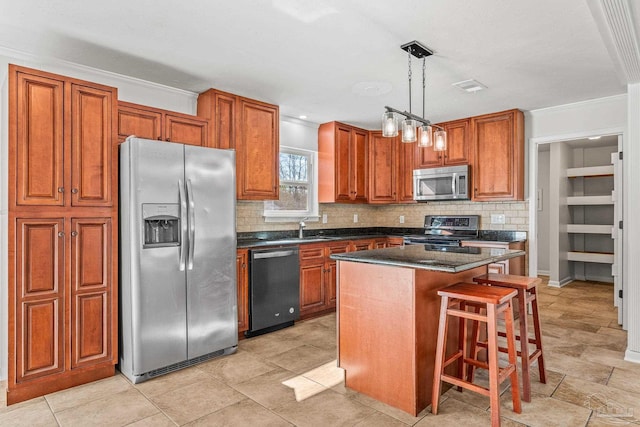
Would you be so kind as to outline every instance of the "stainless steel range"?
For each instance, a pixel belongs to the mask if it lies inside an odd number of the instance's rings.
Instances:
[[[404,237],[404,243],[409,245],[414,244],[418,244],[425,245],[428,249],[439,250],[437,249],[460,247],[462,241],[478,239],[479,221],[479,215],[426,215],[424,225],[424,233],[415,235],[409,235]]]

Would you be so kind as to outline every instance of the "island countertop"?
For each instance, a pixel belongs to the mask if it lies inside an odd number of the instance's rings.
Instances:
[[[335,260],[394,266],[454,273],[465,271],[477,267],[524,255],[526,251],[494,248],[460,247],[447,247],[440,250],[428,250],[422,245],[407,245],[409,246],[334,254],[330,257]]]

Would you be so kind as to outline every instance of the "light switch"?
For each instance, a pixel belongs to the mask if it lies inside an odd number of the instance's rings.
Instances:
[[[354,214],[353,217],[353,222],[356,223],[358,222],[358,214]]]
[[[405,219],[404,215],[400,215],[402,216],[399,216],[399,222],[400,224],[404,224],[405,220]]]
[[[328,222],[328,218],[327,214],[323,214],[322,217],[322,223],[325,224]]]

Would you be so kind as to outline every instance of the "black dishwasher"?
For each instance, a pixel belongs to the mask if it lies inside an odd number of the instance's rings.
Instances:
[[[250,250],[249,317],[249,330],[244,334],[248,337],[255,336],[293,325],[294,321],[299,318],[299,252],[298,247],[284,247],[272,249]]]

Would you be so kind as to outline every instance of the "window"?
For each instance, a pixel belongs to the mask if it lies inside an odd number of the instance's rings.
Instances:
[[[316,183],[317,173],[315,167],[316,152],[286,147],[280,147],[279,164],[279,178],[280,182],[279,195],[279,200],[264,201],[264,214],[266,221],[282,221],[295,220],[305,217],[318,217],[318,206],[316,192]]]

